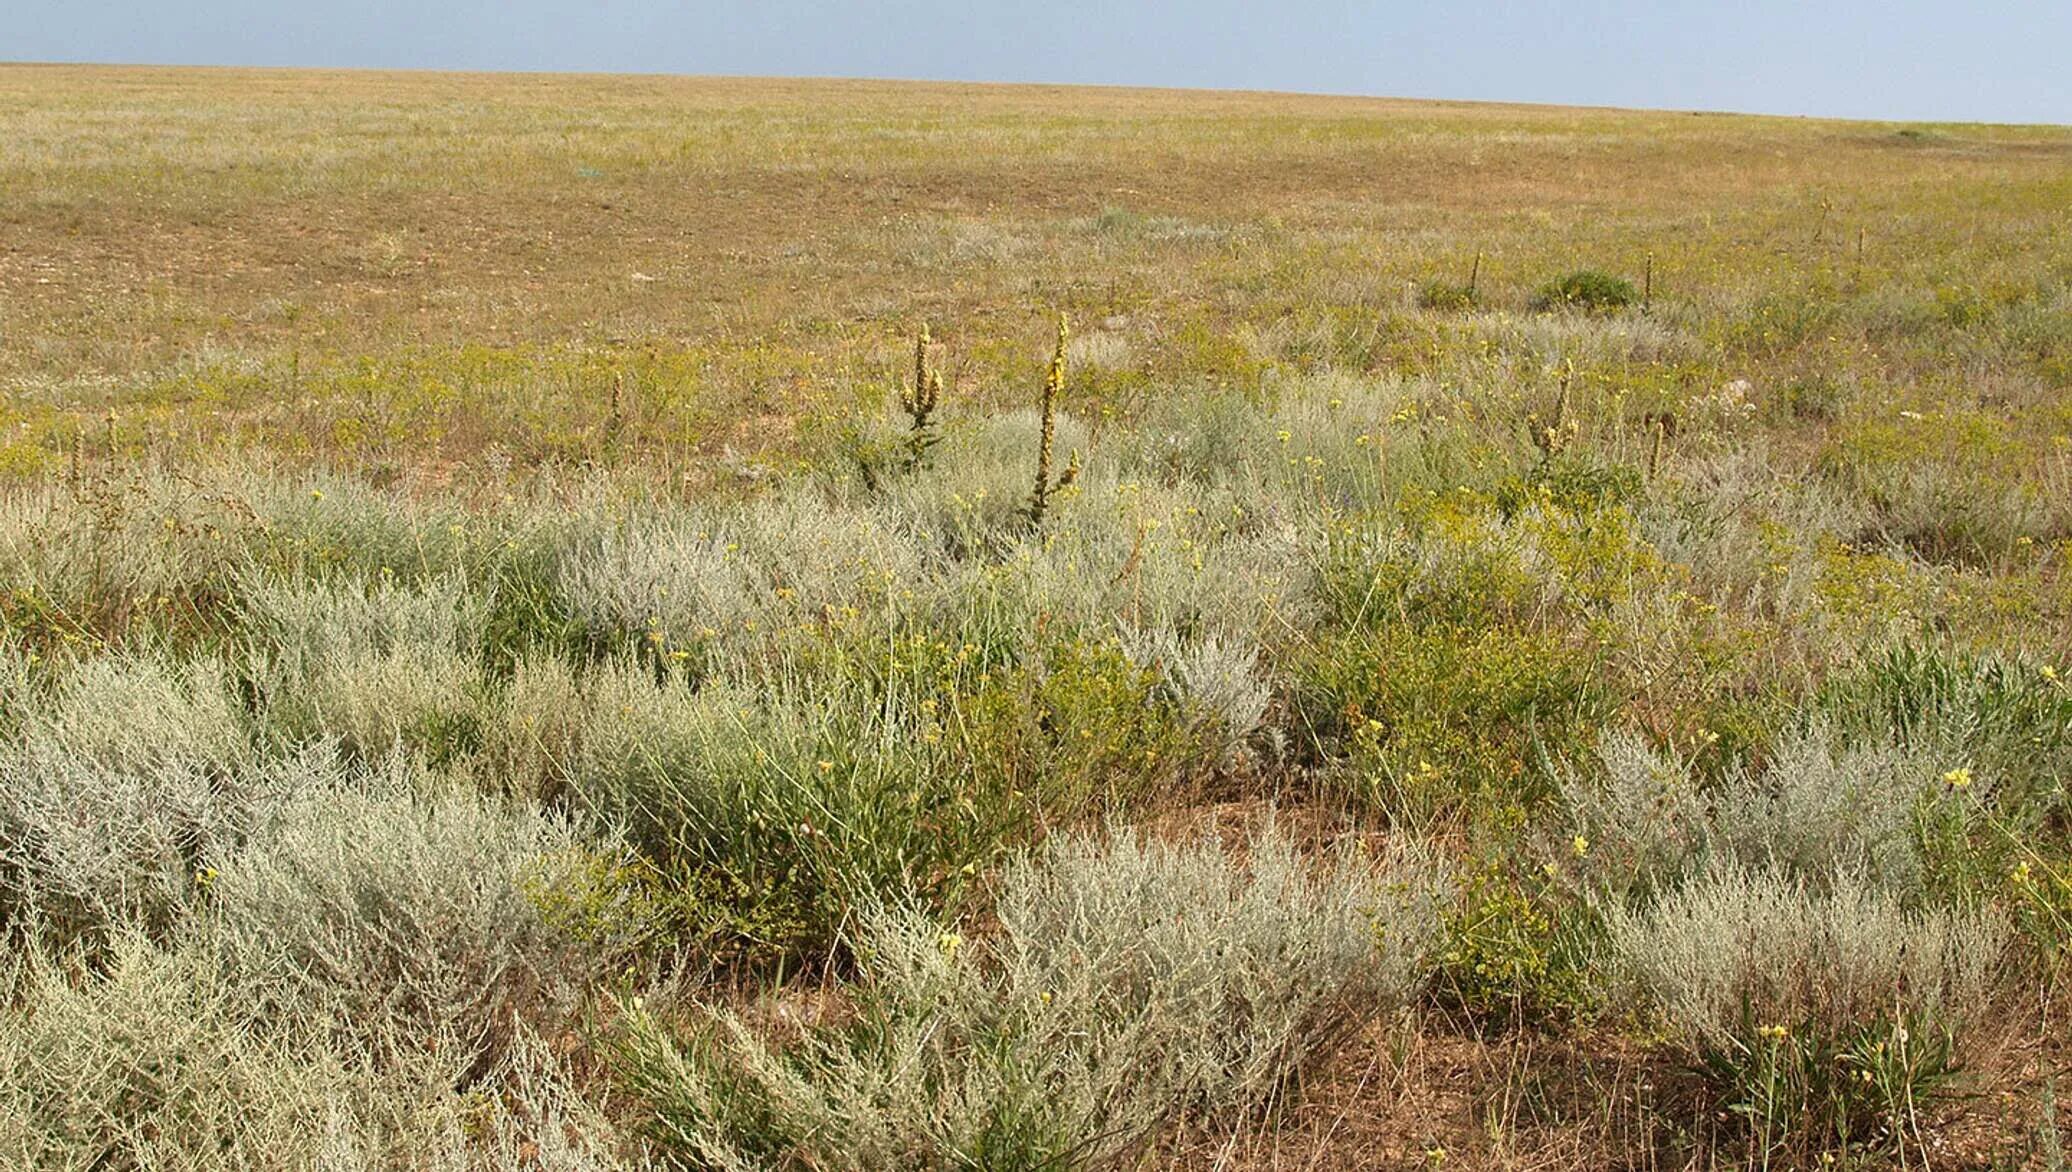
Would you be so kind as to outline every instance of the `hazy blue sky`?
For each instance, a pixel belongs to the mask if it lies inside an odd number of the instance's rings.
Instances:
[[[880,3],[813,3],[808,0],[508,0],[0,0],[0,59],[855,76],[1260,88],[1386,95],[1716,109],[1892,118],[2072,122],[2072,0],[1812,0],[1574,0],[1552,3],[1195,0],[1191,3],[1069,0],[892,0]]]

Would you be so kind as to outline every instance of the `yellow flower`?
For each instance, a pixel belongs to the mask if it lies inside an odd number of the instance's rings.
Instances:
[[[1782,1041],[1790,1035],[1787,1026],[1780,1025],[1768,1025],[1760,1027],[1758,1031],[1759,1036],[1767,1040],[1776,1041]]]
[[[1947,771],[1942,775],[1942,780],[1953,789],[1965,789],[1972,783],[1972,776],[1969,768],[1960,766]]]
[[[1584,835],[1579,833],[1572,839],[1572,849],[1577,858],[1586,857],[1590,848],[1590,840]]]
[[[961,936],[954,933],[943,933],[938,940],[938,947],[946,960],[954,960],[962,944]]]
[[[827,773],[832,771],[834,767],[834,761],[822,759],[817,762],[819,770],[823,773]]]

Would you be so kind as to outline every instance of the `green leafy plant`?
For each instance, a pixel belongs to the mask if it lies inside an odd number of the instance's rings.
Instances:
[[[1595,270],[1581,269],[1570,273],[1541,287],[1532,298],[1532,306],[1536,311],[1573,310],[1595,313],[1606,313],[1633,306],[1641,297],[1629,280]]]

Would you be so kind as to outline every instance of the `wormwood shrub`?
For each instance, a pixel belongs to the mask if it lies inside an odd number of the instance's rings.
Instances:
[[[300,579],[256,574],[240,586],[244,667],[266,732],[290,745],[325,737],[362,761],[376,761],[400,745],[443,766],[478,751],[493,703],[493,686],[482,661],[487,600],[456,573],[413,583],[383,573],[369,578]]]
[[[1928,838],[1946,801],[1949,770],[1942,759],[1886,741],[1847,742],[1829,726],[1816,724],[1781,736],[1760,768],[1741,762],[1715,781],[1699,777],[1685,758],[1656,749],[1631,729],[1607,732],[1599,748],[1599,776],[1587,778],[1571,772],[1562,786],[1573,827],[1588,846],[1576,863],[1577,872],[1600,892],[1625,901],[1673,888],[1715,863],[1780,873],[1819,888],[1844,873],[1904,900],[1917,901],[1933,890]]]
[[[175,765],[187,765],[208,773],[228,775],[246,770],[256,762],[249,721],[238,700],[230,670],[214,657],[180,660],[158,653],[90,657],[56,673],[45,688],[23,685],[12,698],[19,745],[30,751],[71,758],[80,765],[137,774]]]
[[[1670,1044],[1698,1066],[1734,1113],[1745,1121],[1761,1158],[1870,1143],[1901,1144],[1918,1105],[1939,1091],[1956,1068],[1965,1029],[1989,1000],[2007,935],[2006,921],[1994,912],[1906,908],[1905,904],[1844,872],[1821,888],[1778,872],[1718,866],[1642,908],[1608,907],[1605,921],[1622,983],[1663,1024]]]
[[[1211,634],[1188,640],[1167,629],[1138,634],[1124,646],[1129,659],[1157,673],[1166,695],[1179,707],[1179,716],[1201,748],[1213,757],[1226,759],[1234,752],[1241,752],[1247,739],[1264,725],[1273,694],[1261,671],[1261,648],[1249,640]]]
[[[362,783],[316,789],[292,797],[245,848],[222,855],[204,877],[213,926],[229,964],[241,971],[274,977],[266,996],[276,1013],[289,1019],[315,1005],[378,1031],[362,1041],[378,1046],[389,1029],[445,1038],[480,1069],[502,1058],[525,1027],[546,1026],[636,941],[638,907],[616,921],[581,908],[583,891],[608,880],[569,823],[533,809],[465,793],[417,794],[402,763]]]
[[[653,657],[699,667],[732,652],[756,653],[772,632],[810,623],[831,639],[851,628],[868,626],[874,635],[900,603],[916,610],[935,597],[943,569],[918,537],[902,529],[891,510],[842,502],[809,485],[774,492],[735,509],[644,510],[618,523],[586,527],[570,539],[557,568],[556,590],[562,605],[583,629],[592,647],[619,650],[635,645]]]
[[[188,933],[164,947],[126,930],[115,936],[101,964],[88,971],[60,955],[37,949],[15,959],[6,983],[12,1011],[0,1017],[0,1162],[11,1168],[122,1172],[162,1169],[388,1168],[418,1172],[599,1172],[616,1167],[613,1127],[574,1093],[567,1073],[541,1042],[526,1036],[469,1091],[459,1091],[471,1053],[433,1037],[385,1037],[378,1045],[351,1040],[321,1008],[278,1018],[261,991],[271,974],[234,970],[203,933]],[[381,1034],[392,1027],[378,1016],[353,1022],[355,1032]]]
[[[1629,281],[1597,270],[1581,269],[1567,274],[1541,287],[1531,301],[1532,309],[1542,312],[1565,309],[1589,312],[1610,312],[1630,306],[1639,300],[1639,293]]]
[[[1189,1115],[1254,1109],[1365,1022],[1407,1002],[1419,986],[1419,960],[1432,937],[1440,881],[1427,864],[1395,855],[1379,866],[1347,852],[1314,872],[1269,825],[1253,835],[1242,866],[1211,839],[1172,847],[1117,831],[1107,842],[1071,835],[1008,867],[1001,878],[996,931],[973,940],[919,911],[880,908],[859,924],[856,1016],[851,1024],[814,1028],[789,1046],[773,1042],[740,1017],[717,1011],[683,1034],[637,1009],[619,1040],[619,1066],[653,1111],[652,1134],[681,1158],[710,1167],[1051,1169],[1121,1165],[1162,1125]]]
[[[91,941],[124,922],[161,932],[178,919],[195,892],[195,874],[213,852],[237,846],[287,792],[329,779],[334,769],[317,755],[262,762],[253,752],[220,664],[203,660],[178,669],[155,659],[109,659],[91,662],[47,692],[23,695],[21,739],[0,747],[0,920],[10,932],[31,932],[51,941]]]

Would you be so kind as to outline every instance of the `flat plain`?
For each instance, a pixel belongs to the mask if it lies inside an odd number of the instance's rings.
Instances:
[[[774,1168],[2065,1167],[2057,1098],[2072,1061],[2072,576],[2072,128],[1814,120],[1290,95],[845,81],[4,66],[0,91],[0,1163],[44,1168]]]

